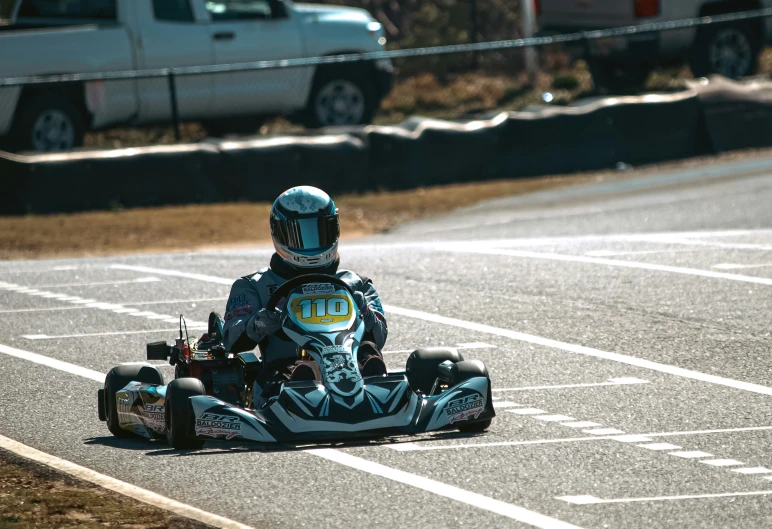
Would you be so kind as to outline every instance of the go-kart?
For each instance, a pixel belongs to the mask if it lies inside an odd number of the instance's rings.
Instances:
[[[208,341],[183,339],[181,316],[180,335],[173,347],[159,341],[147,345],[147,360],[168,360],[175,368],[175,378],[166,386],[159,368],[149,364],[122,364],[108,372],[103,389],[98,394],[99,415],[114,435],[164,439],[175,449],[200,448],[207,439],[230,439],[263,442],[303,442],[399,434],[413,434],[454,427],[463,432],[485,431],[495,415],[491,397],[491,385],[486,367],[478,360],[466,361],[456,349],[428,348],[415,350],[408,358],[405,370],[391,371],[385,376],[362,377],[357,362],[357,350],[366,328],[349,285],[335,276],[309,274],[286,281],[272,294],[265,308],[282,312],[282,332],[297,345],[300,362],[313,366],[314,380],[285,381],[268,399],[258,381],[262,363],[254,352],[232,354],[222,347],[222,319],[210,315]]]

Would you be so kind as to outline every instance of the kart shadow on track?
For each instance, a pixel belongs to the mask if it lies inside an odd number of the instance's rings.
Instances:
[[[298,445],[278,443],[274,444],[258,444],[249,442],[227,441],[212,440],[207,442],[203,449],[179,451],[172,448],[162,442],[157,442],[157,449],[147,452],[146,455],[153,456],[180,456],[209,455],[250,452],[270,453],[283,452],[295,452],[325,448],[354,448],[392,446],[405,443],[418,444],[429,441],[473,439],[485,435],[481,433],[462,433],[454,431],[447,431],[428,436],[414,437],[408,436],[385,438],[381,437],[340,440]],[[104,442],[105,445],[134,449],[134,446],[126,446],[118,442]],[[147,442],[136,442],[137,449],[148,449]],[[101,439],[110,439],[106,437]]]

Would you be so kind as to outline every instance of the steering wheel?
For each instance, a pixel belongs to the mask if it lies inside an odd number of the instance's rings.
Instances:
[[[312,273],[299,276],[289,280],[279,286],[275,292],[270,297],[266,305],[265,309],[269,311],[274,311],[279,301],[287,296],[290,291],[300,286],[313,283],[326,283],[335,285],[344,288],[354,298],[354,291],[346,282],[334,276],[318,273]]]

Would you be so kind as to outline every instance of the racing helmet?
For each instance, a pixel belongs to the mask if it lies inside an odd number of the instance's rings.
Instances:
[[[337,209],[331,197],[320,189],[310,186],[297,186],[284,192],[274,201],[270,214],[270,224],[272,240],[277,253],[286,263],[297,268],[310,268],[325,267],[331,265],[338,258],[339,220]]]

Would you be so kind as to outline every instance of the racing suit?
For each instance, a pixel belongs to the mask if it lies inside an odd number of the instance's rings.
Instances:
[[[338,270],[339,260],[327,267],[310,269],[295,269],[287,264],[275,253],[271,258],[270,267],[236,280],[232,287],[225,311],[223,344],[226,350],[235,353],[252,350],[259,345],[265,373],[262,378],[267,382],[288,371],[286,366],[293,364],[297,357],[296,344],[288,339],[281,331],[273,335],[262,336],[255,326],[255,314],[266,305],[271,295],[280,285],[296,276],[311,273],[322,273],[336,276],[345,282],[356,292],[362,293],[369,309],[374,315],[372,327],[366,330],[359,351],[359,361],[361,365],[366,359],[362,357],[375,354],[380,357],[380,351],[385,343],[388,331],[383,309],[376,289],[369,280],[347,270]]]

